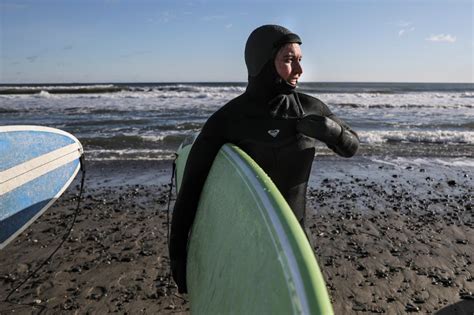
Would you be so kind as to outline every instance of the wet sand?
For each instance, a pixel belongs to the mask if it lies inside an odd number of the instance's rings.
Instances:
[[[336,314],[403,313],[471,314],[474,309],[474,224],[472,204],[473,188],[472,169],[455,166],[435,166],[419,163],[400,165],[358,158],[349,160],[322,156],[316,160],[308,194],[307,225],[311,231],[317,257],[328,286]],[[167,249],[167,222],[166,207],[171,162],[130,161],[126,162],[94,162],[87,165],[86,188],[77,221],[70,236],[63,246],[43,269],[9,298],[14,303],[0,302],[0,314],[62,313],[79,314],[129,313],[164,314],[188,313],[190,306],[185,295],[178,294],[175,286],[168,282],[169,264]],[[60,242],[72,220],[76,205],[77,182],[39,219],[0,253],[0,296],[1,300],[49,255]]]
[[[309,194],[311,211],[309,219],[316,254],[327,283],[336,314],[352,314],[377,313],[400,314],[414,312],[425,314],[443,310],[451,314],[472,314],[474,310],[474,267],[472,263],[474,258],[474,225],[472,203],[473,189],[472,172],[458,168],[410,164],[405,166],[400,166],[381,163],[370,163],[352,164],[348,170],[346,161],[336,160],[322,163],[319,185],[314,182]]]

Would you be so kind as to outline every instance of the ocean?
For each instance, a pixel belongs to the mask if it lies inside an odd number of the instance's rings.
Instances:
[[[0,85],[0,125],[41,125],[59,128],[73,134],[82,142],[87,160],[170,160],[184,138],[199,131],[208,117],[228,101],[244,92],[246,83],[144,83],[110,84]],[[300,83],[299,90],[323,100],[336,115],[347,122],[360,136],[361,144],[358,156],[384,161],[400,159],[417,160],[429,160],[447,164],[473,166],[474,144],[474,84],[408,83]],[[325,156],[334,154],[321,143],[317,148],[317,156]]]

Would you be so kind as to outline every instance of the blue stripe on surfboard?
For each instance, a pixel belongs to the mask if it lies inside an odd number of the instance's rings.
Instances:
[[[75,141],[71,138],[67,136],[55,133],[42,131],[9,131],[7,132],[0,132],[0,160],[0,171],[3,171],[12,167],[60,148],[74,143]]]
[[[19,230],[45,206],[51,200],[44,200],[24,209],[20,212],[16,213],[4,220],[0,221],[0,245],[4,242],[15,233]]]
[[[79,160],[74,160],[19,187],[1,196],[0,197],[0,222],[11,216],[22,211],[34,204],[53,198],[64,186],[73,175],[79,164]]]

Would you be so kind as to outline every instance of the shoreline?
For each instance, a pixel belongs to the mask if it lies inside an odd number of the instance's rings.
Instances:
[[[308,191],[307,225],[312,235],[316,256],[328,288],[336,314],[398,313],[411,312],[443,314],[441,310],[447,307],[472,307],[474,300],[474,248],[474,223],[472,207],[473,185],[471,168],[404,162],[398,164],[374,161],[363,157],[349,159],[316,156]],[[81,209],[70,237],[49,263],[10,298],[19,303],[33,302],[36,306],[21,306],[0,302],[0,314],[40,312],[42,304],[48,312],[83,313],[138,312],[154,314],[187,314],[190,308],[185,295],[178,294],[175,285],[167,283],[169,265],[167,249],[167,223],[166,208],[171,172],[171,161],[95,161],[87,163],[86,185]],[[0,296],[3,297],[46,257],[59,243],[71,221],[75,207],[80,174],[65,194],[33,224],[0,253]]]

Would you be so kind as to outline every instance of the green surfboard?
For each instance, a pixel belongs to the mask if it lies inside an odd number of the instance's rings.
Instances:
[[[189,242],[187,265],[187,282],[192,314],[318,314],[331,315],[333,311],[325,284],[313,252],[304,233],[292,211],[279,191],[267,175],[248,155],[236,146],[227,143],[219,151],[214,161],[202,191]],[[178,149],[177,168],[177,186],[179,190],[191,144]]]

